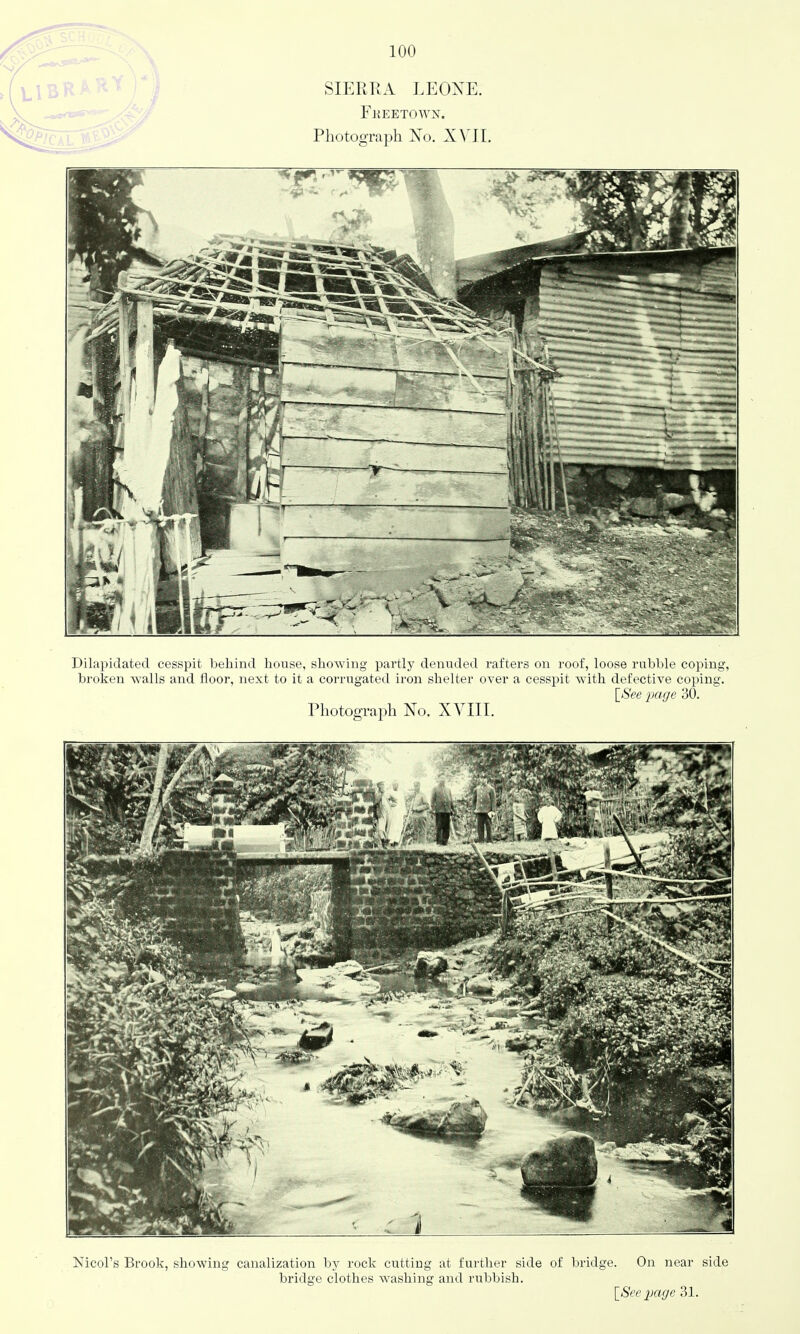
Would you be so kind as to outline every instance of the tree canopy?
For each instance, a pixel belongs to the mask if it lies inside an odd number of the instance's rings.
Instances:
[[[487,194],[499,200],[511,215],[530,227],[540,227],[544,209],[557,200],[573,205],[575,229],[591,231],[590,248],[596,250],[620,249],[627,250],[678,248],[733,243],[736,236],[737,185],[735,171],[660,171],[588,170],[562,171],[531,169],[527,171],[511,170],[493,172]]]
[[[107,294],[115,289],[119,273],[129,267],[140,231],[138,220],[139,210],[132,197],[136,187],[142,183],[142,173],[132,170],[76,169],[69,173],[68,255],[70,261],[77,255],[82,259],[90,273],[95,272],[101,288]]]

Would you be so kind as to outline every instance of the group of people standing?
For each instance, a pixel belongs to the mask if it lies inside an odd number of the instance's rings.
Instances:
[[[407,799],[397,779],[387,783],[380,781],[375,785],[373,809],[376,841],[380,847],[399,847],[403,842],[420,843],[426,840],[429,814],[434,815],[436,843],[441,846],[448,845],[457,808],[447,781],[441,778],[435,784],[429,801],[422,791],[420,781],[416,780]],[[478,843],[491,842],[492,826],[496,808],[495,788],[489,782],[478,782],[475,789],[473,808]],[[558,825],[564,816],[554,804],[549,794],[543,794],[537,816],[541,829],[541,838],[549,844],[559,839]],[[522,841],[528,837],[527,803],[522,799],[512,801],[514,841]]]
[[[436,842],[444,846],[449,840],[455,806],[449,786],[442,778],[435,784],[429,801],[422,791],[420,781],[416,780],[407,801],[397,779],[388,784],[382,781],[375,784],[373,814],[374,812],[376,840],[382,847],[397,847],[404,841],[411,843],[422,842],[426,839],[429,813],[433,812],[436,829]]]

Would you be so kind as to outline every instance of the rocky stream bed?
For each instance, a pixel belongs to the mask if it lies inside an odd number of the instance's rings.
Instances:
[[[524,1093],[523,1053],[548,1051],[552,1036],[531,998],[485,972],[486,941],[467,942],[442,954],[446,968],[432,962],[414,974],[414,959],[367,970],[354,960],[327,968],[295,968],[281,955],[273,926],[246,921],[250,947],[246,968],[213,992],[219,1005],[235,1005],[251,1040],[252,1058],[242,1058],[241,1077],[255,1097],[236,1125],[264,1139],[264,1153],[249,1161],[239,1152],[209,1166],[204,1182],[236,1235],[331,1235],[419,1231],[441,1235],[503,1235],[716,1232],[726,1227],[726,1212],[719,1198],[707,1188],[687,1146],[656,1143],[638,1126],[639,1140],[630,1138],[636,1116],[592,1116],[584,1107],[545,1112]]]

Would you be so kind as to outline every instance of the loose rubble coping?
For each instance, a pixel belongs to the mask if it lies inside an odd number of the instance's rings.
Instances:
[[[482,602],[497,606],[511,605],[524,584],[523,571],[513,562],[478,564],[471,569],[444,567],[415,587],[397,589],[385,596],[370,590],[360,590],[344,601],[309,602],[302,611],[287,614],[298,624],[309,623],[316,631],[319,620],[327,624],[322,633],[357,634],[391,633],[404,627],[419,629],[423,627],[441,633],[468,633],[476,623],[473,606]]]

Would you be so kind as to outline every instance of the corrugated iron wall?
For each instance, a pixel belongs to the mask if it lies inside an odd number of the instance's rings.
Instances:
[[[680,264],[673,269],[648,269],[586,261],[542,266],[536,326],[561,374],[554,388],[564,462],[690,470],[731,469],[735,467],[736,436],[736,322],[734,258],[726,255],[707,263]]]

